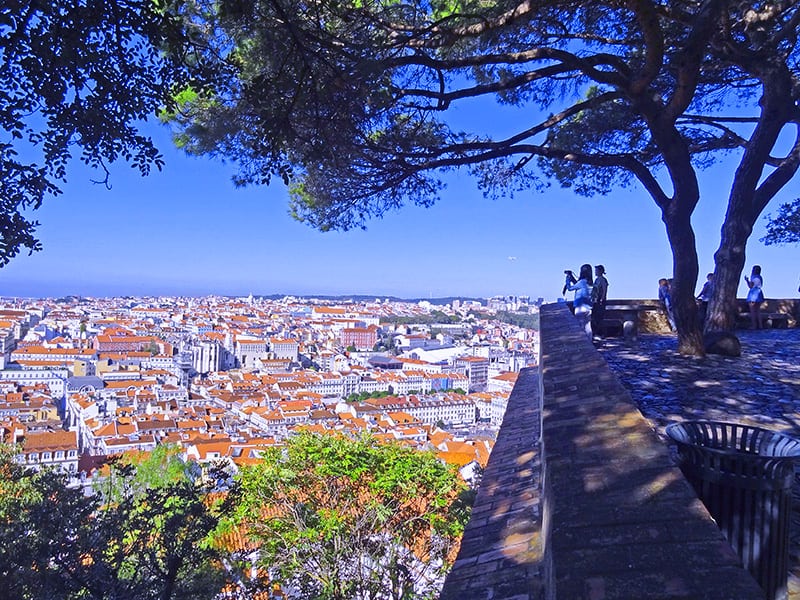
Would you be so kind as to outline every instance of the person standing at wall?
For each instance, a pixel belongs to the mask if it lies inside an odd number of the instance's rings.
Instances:
[[[592,307],[591,312],[591,328],[595,338],[599,338],[602,330],[602,323],[605,315],[607,300],[608,282],[605,276],[605,269],[603,265],[596,265],[594,268],[595,277],[591,292]]]
[[[659,302],[664,310],[666,314],[671,331],[676,331],[675,321],[674,321],[672,304],[671,299],[671,293],[669,280],[665,278],[659,279],[658,298]]]
[[[565,287],[566,291],[574,291],[573,311],[581,326],[589,339],[591,340],[592,336],[591,322],[592,304],[591,299],[592,291],[592,266],[588,264],[581,265],[579,276],[577,280],[572,277],[572,273],[568,271]]]
[[[761,274],[761,267],[758,265],[754,265],[749,278],[745,275],[744,279],[749,289],[747,296],[747,303],[748,301],[752,329],[762,329],[762,325],[760,311],[760,306],[764,299],[762,288],[763,286],[763,278]]]

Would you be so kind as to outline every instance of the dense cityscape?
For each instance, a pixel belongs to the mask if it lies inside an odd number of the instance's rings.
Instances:
[[[458,466],[467,481],[485,464],[519,369],[536,362],[538,332],[496,320],[497,310],[537,310],[523,298],[494,298],[485,307],[473,300],[443,305],[386,301],[336,303],[288,297],[276,300],[250,298],[75,298],[6,301],[0,312],[0,424],[4,443],[20,444],[19,462],[34,467],[55,467],[70,474],[74,484],[89,485],[105,457],[131,451],[150,451],[160,444],[179,444],[184,460],[202,463],[221,458],[234,464],[255,458],[264,446],[279,444],[297,430],[345,432],[353,436],[363,431],[421,448],[435,449],[440,459]]]

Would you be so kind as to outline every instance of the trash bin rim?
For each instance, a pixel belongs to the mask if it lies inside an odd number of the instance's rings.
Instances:
[[[665,433],[676,444],[698,449],[703,451],[720,455],[741,457],[749,461],[791,461],[800,460],[800,440],[782,433],[761,427],[739,423],[707,420],[688,420],[672,423],[666,426]],[[722,426],[728,426],[761,431],[794,443],[795,447],[791,454],[777,455],[772,454],[768,455],[741,451],[735,448],[723,448],[696,443],[679,438],[673,433],[684,428],[688,424]]]

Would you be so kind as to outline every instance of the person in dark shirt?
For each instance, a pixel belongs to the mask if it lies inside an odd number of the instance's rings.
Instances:
[[[608,282],[605,276],[605,269],[603,265],[596,265],[594,268],[595,279],[593,283],[591,294],[592,305],[591,322],[592,333],[595,338],[600,337],[600,333],[602,329],[602,324],[606,310]]]
[[[698,302],[698,317],[701,325],[705,323],[707,312],[708,304],[713,293],[713,273],[709,273],[707,276],[707,280],[704,284],[700,292],[696,298]]]

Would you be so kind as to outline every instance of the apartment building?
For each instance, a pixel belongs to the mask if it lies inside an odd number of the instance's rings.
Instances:
[[[75,431],[44,431],[46,432],[27,433],[21,441],[21,450],[16,458],[17,462],[35,470],[40,470],[46,468],[53,468],[73,475],[77,474],[79,457],[77,435]]]
[[[488,357],[472,356],[462,356],[454,359],[454,365],[465,369],[465,373],[468,378],[469,392],[486,391],[488,383],[489,361]]]
[[[378,340],[378,327],[373,325],[368,327],[357,327],[343,328],[340,332],[340,342],[343,347],[348,347],[352,346],[359,350],[372,350]]]

